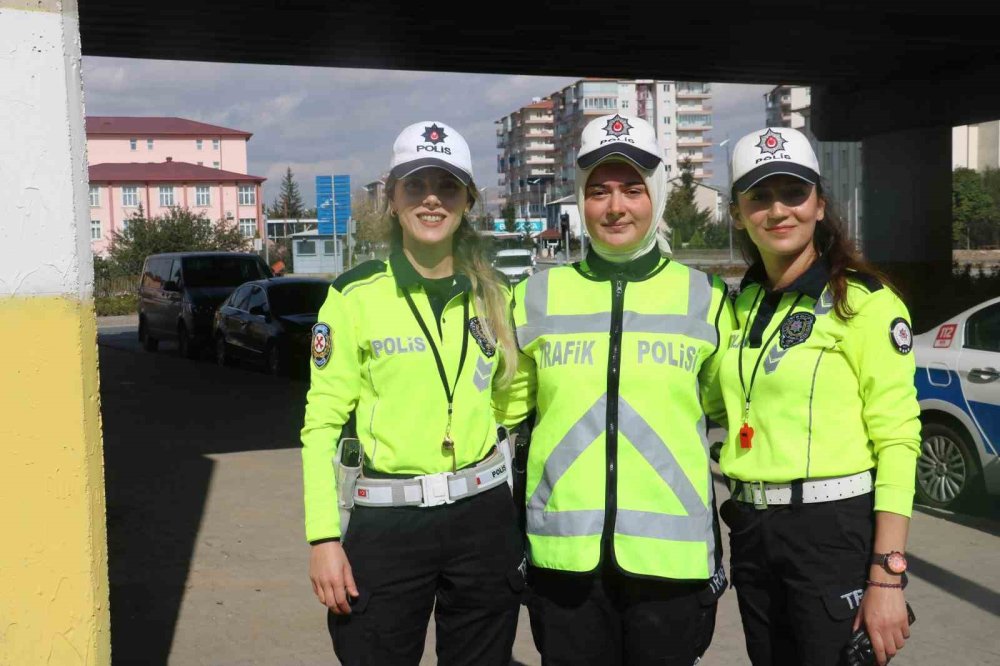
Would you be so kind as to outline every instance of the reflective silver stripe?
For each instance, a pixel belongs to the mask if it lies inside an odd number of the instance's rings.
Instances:
[[[814,314],[818,316],[828,313],[832,309],[834,304],[832,294],[828,285],[826,286],[822,292],[819,299],[818,299],[814,308]]]
[[[714,345],[717,341],[717,333],[714,324],[707,322],[712,298],[712,287],[705,274],[692,270],[690,274],[687,314],[648,314],[625,310],[623,314],[623,329],[630,333],[677,334],[699,339]],[[545,271],[529,278],[525,291],[525,322],[517,328],[518,345],[523,349],[539,337],[547,333],[564,334],[597,334],[609,332],[611,324],[610,312],[568,315],[549,315],[548,311],[549,271]]]
[[[617,513],[615,529],[616,533],[628,536],[635,536],[676,541],[701,542],[706,540],[705,525],[703,521],[687,516],[681,516],[642,511],[620,509]],[[714,538],[708,540],[710,550],[714,549]],[[714,562],[714,553],[709,561]],[[710,567],[714,567],[714,563]]]
[[[527,512],[528,533],[534,536],[596,536],[602,533],[605,514],[604,510],[576,510],[547,513],[539,509],[528,507]]]
[[[539,520],[545,521],[544,512],[555,485],[581,454],[604,432],[607,412],[607,395],[603,393],[590,408],[568,431],[550,453],[545,463],[541,478],[527,504],[529,511],[536,510]],[[528,532],[533,531],[531,518],[529,513]],[[561,512],[552,512],[546,515],[561,515]]]
[[[624,399],[619,399],[619,431],[645,459],[677,497],[689,516],[698,516],[705,512],[706,508],[693,485],[680,467],[670,449],[652,428]]]

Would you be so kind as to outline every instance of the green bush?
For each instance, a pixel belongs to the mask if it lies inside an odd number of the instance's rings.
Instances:
[[[95,308],[97,316],[109,316],[135,314],[137,311],[137,296],[133,295],[123,295],[119,296],[97,297],[95,300]]]

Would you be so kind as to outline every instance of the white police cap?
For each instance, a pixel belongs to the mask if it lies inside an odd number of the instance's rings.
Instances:
[[[456,130],[446,124],[435,121],[423,121],[406,126],[394,141],[390,172],[391,177],[401,179],[419,170],[430,167],[437,167],[446,170],[467,186],[473,179],[473,171],[470,151],[467,142]]]
[[[781,127],[777,128],[765,128],[746,135],[737,142],[732,154],[732,178],[731,187],[740,193],[745,192],[765,178],[779,174],[792,176],[814,185],[819,182],[820,172],[817,157],[807,137],[796,129]]]

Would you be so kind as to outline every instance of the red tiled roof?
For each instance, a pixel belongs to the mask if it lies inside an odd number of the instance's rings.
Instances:
[[[86,132],[88,136],[101,135],[120,135],[125,134],[146,136],[151,135],[198,135],[221,136],[239,136],[250,138],[253,133],[199,122],[177,117],[86,116]]]
[[[537,238],[544,240],[562,240],[562,235],[559,230],[555,229],[546,229],[538,234]]]
[[[553,108],[554,104],[553,100],[545,100],[527,105],[522,108],[531,109],[549,109]]]
[[[226,181],[252,181],[260,183],[267,179],[262,177],[238,173],[182,162],[171,161],[158,163],[103,163],[89,166],[89,182],[184,182],[207,181],[215,182]]]

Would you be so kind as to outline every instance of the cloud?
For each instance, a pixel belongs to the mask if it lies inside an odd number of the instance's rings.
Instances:
[[[178,116],[253,132],[248,148],[248,172],[269,178],[263,187],[266,202],[274,199],[286,167],[292,168],[307,206],[315,200],[315,175],[348,173],[356,187],[377,178],[387,169],[395,136],[405,125],[424,120],[437,120],[453,126],[469,141],[478,186],[494,188],[487,193],[491,200],[496,198],[497,156],[495,122],[538,97],[544,97],[574,82],[576,78],[464,73],[454,73],[140,60],[85,56],[82,63],[87,114],[96,115]],[[715,128],[712,134],[717,144],[728,132],[733,139],[762,125],[764,115],[762,93],[772,86],[714,84]],[[720,183],[725,180],[725,151],[716,147],[713,168]]]

